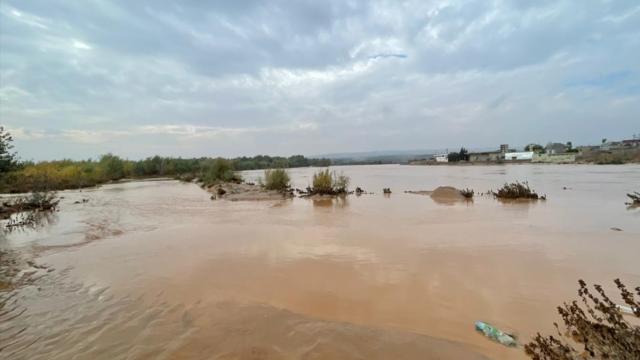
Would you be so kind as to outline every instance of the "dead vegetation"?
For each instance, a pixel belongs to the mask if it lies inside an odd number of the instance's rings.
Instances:
[[[532,190],[529,186],[528,182],[516,182],[510,183],[506,183],[496,192],[492,191],[493,196],[499,199],[515,199],[546,200],[546,195],[539,196],[534,190]]]
[[[557,336],[543,336],[538,333],[530,343],[526,344],[524,348],[527,355],[535,360],[611,359],[640,359],[640,327],[629,322],[624,315],[640,318],[640,304],[620,280],[614,281],[626,306],[617,304],[608,297],[602,287],[594,284],[595,294],[590,290],[584,281],[580,280],[578,294],[581,302],[575,300],[570,303],[565,303],[557,309],[562,318],[564,325],[563,331],[556,323]],[[635,288],[636,295],[640,297],[640,286]]]
[[[30,212],[34,213],[55,210],[59,202],[54,192],[35,192],[27,196],[19,197],[15,197],[3,200],[0,204],[0,220],[10,219],[13,214],[26,212]],[[21,224],[11,224],[11,223],[6,226],[18,226]]]
[[[472,199],[474,196],[474,191],[471,189],[465,188],[467,189],[464,189],[460,190],[460,194],[467,199]]]

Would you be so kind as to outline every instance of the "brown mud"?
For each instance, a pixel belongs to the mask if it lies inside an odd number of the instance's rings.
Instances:
[[[406,191],[404,193],[430,196],[435,202],[442,204],[454,204],[457,202],[463,202],[471,200],[467,198],[461,193],[461,190],[451,186],[438,186],[435,190],[431,191]]]
[[[293,192],[284,192],[272,190],[268,190],[259,185],[243,183],[224,183],[211,186],[206,190],[213,194],[210,198],[215,199],[222,199],[232,201],[256,201],[279,200],[294,198]]]

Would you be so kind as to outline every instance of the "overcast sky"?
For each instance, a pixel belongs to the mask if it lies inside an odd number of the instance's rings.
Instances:
[[[496,147],[501,143],[519,145],[572,140],[574,144],[597,143],[602,138],[627,138],[640,131],[640,1],[488,1],[297,1],[196,1],[52,1],[4,0],[0,2],[0,123],[11,130],[22,159],[86,158],[109,152],[134,159],[155,154],[185,156],[287,155],[380,150]]]

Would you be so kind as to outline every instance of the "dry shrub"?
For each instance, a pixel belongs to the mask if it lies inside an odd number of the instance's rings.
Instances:
[[[610,299],[600,285],[594,285],[595,293],[591,292],[584,281],[580,280],[578,294],[582,304],[575,300],[557,308],[565,326],[562,332],[556,322],[557,336],[543,336],[538,333],[531,342],[525,345],[525,351],[528,356],[535,360],[604,359],[640,359],[640,327],[632,324],[626,319],[619,306]],[[633,316],[640,318],[640,304],[620,280],[616,278],[615,283],[620,292],[621,297],[631,311]],[[640,297],[640,286],[635,288],[636,294]]]
[[[505,183],[497,192],[493,192],[494,196],[501,199],[537,199],[541,198],[538,194],[529,187],[528,182],[515,182],[513,183]]]
[[[472,199],[474,195],[474,191],[471,189],[467,189],[460,190],[460,194],[464,197],[468,199]]]

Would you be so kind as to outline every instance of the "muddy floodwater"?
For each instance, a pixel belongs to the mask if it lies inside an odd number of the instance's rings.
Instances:
[[[550,333],[557,317],[555,306],[576,297],[578,279],[602,284],[614,295],[613,278],[620,278],[631,287],[640,285],[640,210],[625,207],[626,193],[640,190],[640,165],[609,166],[409,166],[392,165],[337,167],[352,179],[351,184],[375,193],[336,199],[300,199],[253,202],[212,201],[209,194],[196,185],[169,181],[148,181],[108,185],[95,189],[62,192],[61,209],[34,227],[0,234],[3,263],[19,268],[16,277],[26,279],[0,291],[0,359],[523,359],[522,347],[508,348],[490,341],[474,331],[474,322],[480,319],[517,334],[521,344],[538,331]],[[404,191],[431,190],[443,184],[483,192],[513,180],[525,180],[548,201],[503,203],[486,196],[476,196],[473,202],[438,200]],[[295,187],[307,187],[315,168],[290,170]],[[245,179],[255,179],[262,172],[244,172]],[[382,187],[391,187],[391,195],[382,194]]]

